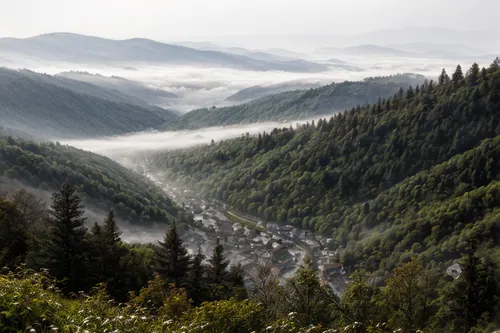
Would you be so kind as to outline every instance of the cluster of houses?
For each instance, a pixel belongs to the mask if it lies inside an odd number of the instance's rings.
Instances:
[[[261,264],[269,264],[273,273],[284,279],[293,275],[303,261],[306,254],[312,255],[320,277],[324,283],[328,283],[337,294],[341,294],[347,284],[347,275],[339,261],[341,249],[334,250],[328,250],[327,245],[331,240],[297,228],[291,225],[281,225],[277,223],[267,223],[265,229],[251,228],[229,220],[225,214],[225,207],[221,207],[217,204],[190,198],[183,198],[183,207],[192,213],[197,221],[202,223],[209,232],[190,232],[189,242],[190,246],[200,246],[208,252],[212,250],[218,238],[224,246],[227,257],[233,264],[240,264],[246,272],[251,273]]]

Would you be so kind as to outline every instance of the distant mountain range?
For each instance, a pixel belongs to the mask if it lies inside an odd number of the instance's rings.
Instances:
[[[258,59],[247,56],[216,51],[200,50],[182,46],[162,43],[148,39],[138,38],[123,40],[115,40],[69,33],[51,33],[23,39],[9,38],[0,38],[0,57],[8,61],[18,62],[24,59],[58,62],[111,64],[133,62],[142,62],[162,64],[199,66],[210,67],[222,67],[258,71],[319,72],[328,70],[327,65],[298,60]]]
[[[102,136],[119,134],[150,129],[174,120],[179,116],[171,111],[142,103],[134,104],[138,100],[133,97],[114,90],[110,90],[91,84],[63,77],[46,75],[24,70],[20,71],[0,68],[0,122],[0,126],[15,132],[26,132],[36,137],[57,138],[78,138],[92,136]]]
[[[213,126],[224,126],[245,123],[252,123],[266,121],[287,121],[329,114],[351,108],[357,105],[363,105],[376,102],[380,99],[392,96],[402,87],[407,88],[411,85],[415,86],[424,82],[425,76],[414,74],[400,74],[391,76],[368,78],[363,81],[353,82],[332,83],[315,89],[290,91],[263,97],[244,104],[226,107],[194,110],[182,116],[176,121],[167,124],[168,129],[192,129]],[[253,91],[261,92],[258,88],[254,87]],[[246,91],[239,95],[245,96]],[[248,94],[252,95],[252,89]]]
[[[367,57],[401,57],[424,58],[438,58],[461,59],[470,57],[490,59],[492,56],[474,48],[459,44],[438,44],[423,42],[410,43],[392,44],[384,46],[372,44],[365,44],[342,48],[332,47],[328,47],[318,48],[312,52],[317,55],[330,57],[332,56]],[[329,60],[330,63],[339,63],[334,61]]]

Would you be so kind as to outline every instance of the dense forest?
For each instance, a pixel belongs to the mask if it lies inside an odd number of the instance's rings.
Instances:
[[[392,76],[368,78],[360,82],[351,82],[335,83],[314,89],[291,91],[265,97],[240,105],[218,108],[194,110],[184,115],[175,122],[167,126],[168,129],[191,129],[212,126],[220,126],[267,121],[279,121],[299,119],[328,114],[343,110],[354,105],[363,105],[376,102],[380,98],[389,97],[398,91],[401,87],[405,88],[423,83],[425,77],[415,74],[400,74]]]
[[[366,107],[358,107],[332,117],[298,127],[278,129],[253,137],[247,136],[185,151],[162,152],[152,158],[151,164],[166,173],[169,180],[189,186],[209,197],[221,199],[240,210],[260,217],[268,221],[276,221],[314,230],[333,239],[332,248],[343,247],[342,260],[347,267],[363,267],[382,275],[412,257],[417,257],[432,266],[452,262],[464,250],[466,237],[477,236],[483,249],[500,256],[498,236],[500,204],[499,162],[500,126],[500,62],[497,58],[487,70],[475,64],[464,74],[459,65],[450,79],[444,69],[437,82],[431,81],[399,91],[395,95]]]
[[[223,247],[218,241],[211,254],[197,253],[189,254],[174,223],[166,232],[163,241],[145,246],[131,245],[123,243],[112,210],[101,224],[95,223],[89,231],[85,226],[84,208],[74,188],[65,182],[58,191],[53,193],[50,209],[30,210],[27,215],[25,208],[34,198],[29,192],[20,189],[12,198],[0,197],[0,265],[4,267],[0,276],[0,332],[107,332],[242,333],[259,332],[292,333],[373,332],[493,332],[500,323],[498,308],[500,292],[498,269],[490,257],[477,254],[477,239],[473,236],[466,239],[466,245],[459,261],[462,272],[456,277],[447,276],[441,271],[426,267],[419,259],[408,260],[397,267],[382,285],[374,285],[363,271],[354,273],[347,289],[341,298],[337,297],[327,283],[323,283],[307,257],[294,275],[281,284],[268,265],[258,266],[257,273],[249,277],[250,287],[245,287],[246,278],[240,266],[230,266]]]
[[[80,194],[85,203],[107,211],[113,209],[119,218],[133,223],[148,224],[152,222],[166,223],[184,214],[182,209],[175,205],[160,188],[142,176],[105,157],[57,143],[39,143],[6,137],[0,139],[0,176],[21,181],[27,186],[39,189],[52,191],[59,188],[65,181],[71,182]]]
[[[75,138],[91,136],[101,136],[118,134],[155,128],[161,124],[175,120],[178,116],[171,111],[156,107],[143,104],[132,104],[136,99],[116,91],[107,90],[91,84],[65,78],[40,74],[29,71],[16,71],[0,67],[0,125],[28,132],[34,136],[49,138]]]

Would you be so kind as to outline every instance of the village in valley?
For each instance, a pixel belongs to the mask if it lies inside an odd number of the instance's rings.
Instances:
[[[297,228],[291,225],[284,225],[273,222],[265,222],[250,216],[230,210],[225,204],[213,200],[207,201],[197,198],[188,190],[180,190],[170,186],[167,190],[168,194],[194,216],[194,225],[190,226],[183,236],[189,248],[192,253],[201,247],[205,253],[210,253],[215,246],[217,238],[223,244],[227,257],[234,266],[240,264],[249,277],[256,273],[257,265],[269,265],[272,271],[283,283],[287,277],[291,277],[302,264],[306,255],[310,257],[322,280],[330,285],[336,294],[340,295],[348,282],[346,271],[340,262],[340,249],[328,249],[328,245],[331,240]]]

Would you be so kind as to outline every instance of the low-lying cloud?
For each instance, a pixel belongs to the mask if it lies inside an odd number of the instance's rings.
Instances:
[[[451,72],[457,64],[457,60],[430,59],[416,58],[359,57],[352,56],[341,58],[350,66],[361,68],[360,72],[333,66],[329,71],[317,73],[298,73],[271,71],[262,72],[224,68],[194,67],[194,66],[153,65],[145,63],[120,63],[115,66],[88,64],[61,63],[41,62],[31,59],[4,63],[0,56],[0,65],[4,65],[10,68],[22,68],[26,67],[35,71],[50,74],[55,74],[66,71],[83,71],[109,76],[118,76],[140,82],[150,87],[162,89],[177,94],[180,98],[171,101],[163,106],[186,112],[201,107],[222,106],[231,105],[224,99],[242,89],[257,85],[263,86],[293,81],[312,82],[326,84],[332,82],[341,82],[347,80],[361,80],[366,77],[390,75],[398,73],[412,72],[424,75],[431,78],[437,77],[443,67]],[[461,64],[466,67],[471,64],[465,63]],[[316,59],[320,61],[327,59]]]

